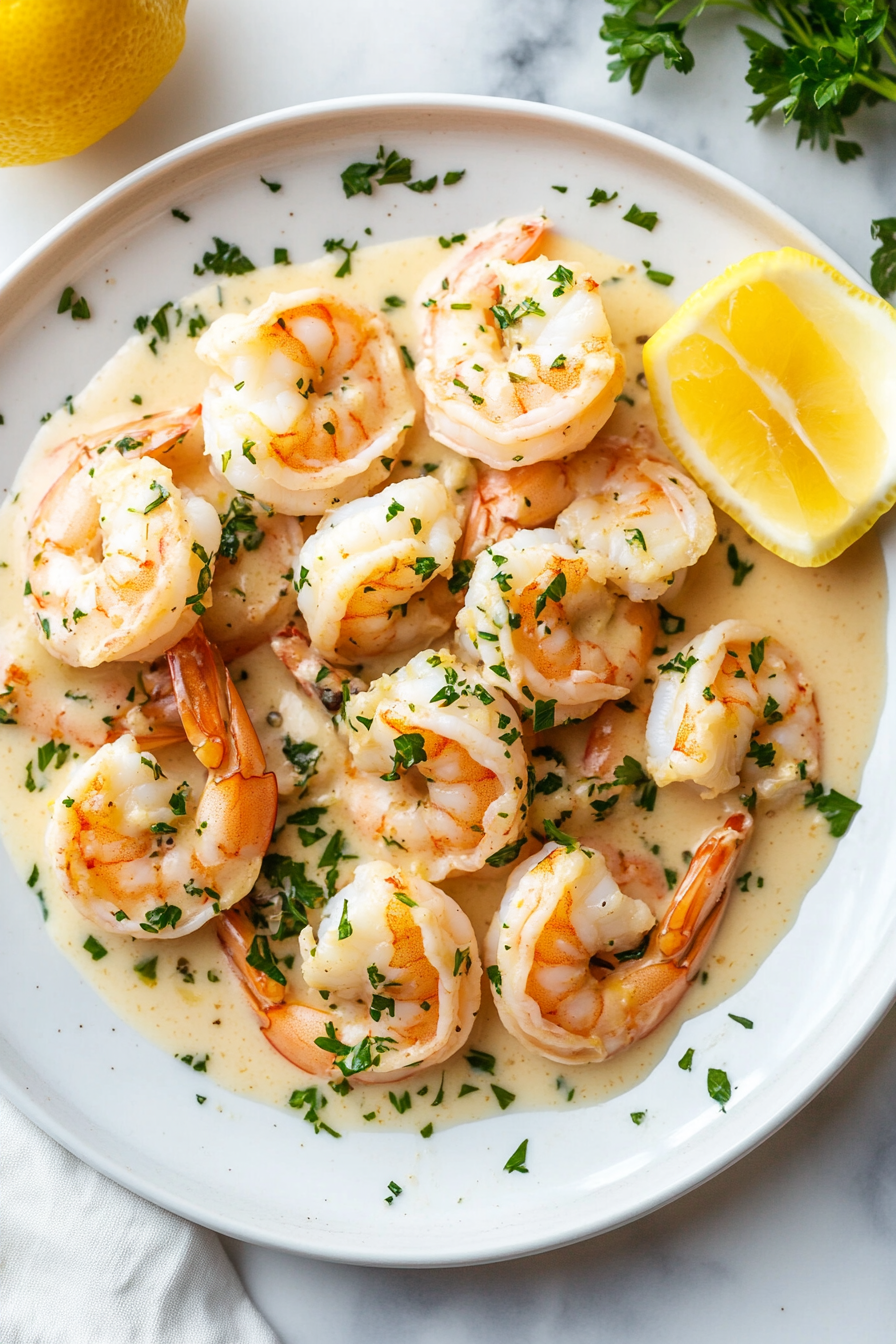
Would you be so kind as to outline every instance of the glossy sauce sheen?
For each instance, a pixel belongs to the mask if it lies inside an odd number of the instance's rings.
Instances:
[[[593,1104],[642,1080],[664,1054],[683,1020],[708,1008],[745,983],[793,920],[803,896],[829,861],[834,847],[825,820],[798,800],[759,815],[754,842],[742,866],[752,874],[745,891],[736,890],[706,966],[708,979],[695,985],[669,1021],[646,1040],[604,1064],[565,1069],[531,1054],[507,1035],[497,1020],[487,985],[470,1046],[496,1057],[493,1074],[471,1066],[463,1051],[446,1065],[392,1086],[413,1104],[401,1115],[390,1101],[388,1084],[359,1086],[345,1099],[322,1086],[328,1104],[320,1116],[332,1129],[442,1127],[498,1113],[492,1082],[515,1095],[514,1108]],[[270,1048],[210,925],[188,937],[162,943],[121,938],[93,929],[55,888],[44,857],[43,837],[52,802],[63,792],[78,757],[35,777],[43,787],[25,791],[25,767],[47,735],[7,725],[0,735],[3,840],[23,876],[39,872],[27,899],[43,893],[51,938],[123,1018],[173,1056],[193,1056],[182,1081],[189,1091],[207,1092],[206,1080],[280,1108],[311,1081]],[[761,549],[721,515],[718,540],[690,573],[682,593],[669,606],[687,619],[686,634],[667,641],[672,649],[714,622],[733,617],[754,621],[795,651],[814,685],[824,730],[823,783],[854,797],[876,727],[885,676],[884,631],[886,584],[880,548],[872,533],[823,570],[798,570]],[[408,306],[383,312],[399,343],[415,353],[415,316],[411,302],[417,284],[446,255],[436,239],[416,239],[355,252],[350,277],[332,278],[339,259],[263,269],[207,287],[180,305],[185,317],[153,356],[144,337],[134,336],[76,399],[75,415],[60,411],[40,432],[19,475],[19,496],[4,505],[0,547],[0,616],[20,617],[22,582],[15,540],[47,484],[37,467],[45,450],[76,433],[201,399],[209,370],[196,358],[185,320],[199,308],[209,323],[223,311],[245,311],[278,293],[322,284],[381,311],[386,295],[403,296]],[[543,251],[552,258],[582,261],[598,280],[615,341],[627,359],[626,393],[606,431],[622,433],[653,420],[641,373],[640,345],[671,313],[667,295],[632,266],[549,234]],[[589,837],[642,856],[658,847],[657,862],[681,876],[684,851],[693,849],[725,809],[676,784],[660,792],[652,814],[635,807],[629,795]],[[267,725],[294,691],[294,682],[267,647],[236,661],[231,668],[274,768],[281,739]],[[97,716],[114,712],[139,668],[120,665],[110,685],[109,669],[72,670],[43,655],[60,699],[67,689],[92,695]],[[508,870],[443,883],[469,914],[480,942],[502,894]],[[338,798],[338,782],[322,771],[302,800],[280,808],[327,804],[326,830],[343,829],[353,855],[378,858],[354,832]],[[426,435],[418,390],[409,377],[419,417],[402,450],[403,459],[433,462],[446,452]],[[166,774],[201,788],[203,778],[187,748],[159,751]],[[573,776],[588,729],[570,726],[545,737],[563,751]],[[726,549],[731,541],[754,568],[741,587],[734,587]],[[317,849],[301,851],[286,827],[274,847],[313,865]],[[133,967],[157,955],[157,983],[147,985]],[[109,952],[95,962],[82,946],[92,932]],[[380,660],[384,669],[411,655],[411,651]],[[760,1028],[762,1003],[749,1010]]]

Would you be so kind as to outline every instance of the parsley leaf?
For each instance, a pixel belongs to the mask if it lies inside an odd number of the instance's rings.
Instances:
[[[805,795],[805,806],[815,805],[819,811],[827,818],[831,835],[836,838],[841,838],[847,832],[856,813],[860,810],[862,805],[833,789],[828,794],[824,793],[821,784],[815,784]]]
[[[873,286],[882,297],[887,298],[896,290],[896,218],[890,217],[871,221],[871,236],[881,244],[872,255],[870,277]]]
[[[528,1139],[524,1139],[517,1148],[504,1165],[504,1171],[511,1172],[518,1172],[524,1174],[528,1174],[528,1168],[524,1165],[527,1159]]]
[[[501,848],[486,859],[486,864],[494,868],[502,867],[515,861],[527,841],[527,837],[523,836],[517,840]]]
[[[797,128],[797,145],[805,142],[826,149],[832,146],[840,163],[849,163],[863,153],[860,144],[845,137],[844,119],[883,100],[896,101],[896,79],[892,71],[892,44],[896,26],[887,0],[785,0],[773,5],[764,0],[718,0],[721,4],[738,11],[751,10],[763,24],[780,30],[781,44],[750,27],[738,27],[751,56],[746,81],[759,100],[751,108],[750,120],[756,125],[777,111]],[[633,93],[640,91],[651,63],[660,56],[666,68],[686,75],[694,69],[695,57],[686,40],[688,27],[704,13],[704,4],[676,11],[680,0],[610,0],[600,33],[612,58],[609,64],[611,82],[628,77]]]
[[[727,1073],[723,1070],[709,1067],[707,1079],[707,1089],[710,1097],[724,1107],[730,1101],[732,1093],[731,1085]]]
[[[235,276],[256,270],[254,263],[244,255],[238,245],[227,242],[216,236],[212,236],[216,250],[204,252],[202,268],[194,264],[194,274],[201,276],[208,270],[217,275]]]
[[[658,222],[658,216],[656,212],[652,211],[642,211],[634,202],[623,217],[624,220],[644,229],[650,232],[652,232]]]
[[[741,586],[748,575],[754,568],[754,564],[741,559],[734,544],[730,544],[727,551],[727,562],[733,573],[733,586]]]

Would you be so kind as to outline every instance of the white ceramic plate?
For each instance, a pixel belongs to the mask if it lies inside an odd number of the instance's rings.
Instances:
[[[729,1021],[740,994],[686,1025],[687,1036],[637,1088],[596,1108],[505,1115],[438,1134],[428,1141],[405,1133],[353,1133],[325,1143],[296,1118],[204,1084],[211,1103],[198,1108],[181,1065],[120,1022],[49,941],[35,900],[0,853],[4,903],[0,959],[0,1089],[36,1123],[87,1162],[148,1199],[233,1236],[341,1261],[396,1266],[463,1264],[523,1254],[604,1231],[670,1200],[742,1156],[810,1099],[868,1035],[896,993],[892,755],[896,709],[890,692],[860,793],[863,809],[790,930],[749,983],[749,1006],[762,1003],[762,1023],[749,1033]],[[846,270],[821,242],[748,189],[690,157],[636,132],[570,112],[513,101],[417,96],[346,100],[279,112],[207,136],[154,162],[108,190],[51,232],[0,280],[0,386],[2,481],[7,488],[43,413],[83,386],[129,334],[134,317],[192,289],[192,266],[218,234],[264,265],[275,245],[287,245],[294,260],[318,256],[325,236],[361,237],[369,225],[377,242],[452,230],[545,205],[561,230],[625,258],[650,258],[677,277],[671,295],[678,301],[729,264],[756,250],[790,245],[816,252]],[[398,186],[346,201],[338,175],[349,162],[369,159],[379,142],[412,156],[420,176],[466,168],[462,183],[421,196]],[[725,1113],[676,1063],[686,1043],[727,1070],[737,1089]],[[75,324],[54,315],[58,296],[68,283],[89,296],[94,319]],[[621,219],[630,202],[659,213],[661,223],[649,237]],[[524,1137],[529,1139],[529,1175],[506,1174],[503,1164]],[[593,210],[585,199],[595,186],[621,192],[617,201]],[[398,1180],[406,1193],[391,1207],[382,1198],[388,1180]],[[259,189],[259,173],[285,184],[278,195]],[[630,1111],[650,1110],[650,1126],[633,1127]],[[882,537],[890,569],[896,548],[885,524]],[[187,226],[171,217],[173,205],[192,215]]]

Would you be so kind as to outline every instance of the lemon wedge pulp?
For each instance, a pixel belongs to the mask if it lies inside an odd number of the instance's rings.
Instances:
[[[896,501],[896,313],[889,304],[855,286],[819,258],[792,248],[749,256],[695,293],[644,346],[645,373],[662,438],[717,504],[769,550],[799,566],[818,566],[836,557]]]

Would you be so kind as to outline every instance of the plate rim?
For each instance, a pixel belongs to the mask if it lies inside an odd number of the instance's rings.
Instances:
[[[270,1233],[199,1204],[103,1153],[96,1143],[72,1130],[10,1073],[0,1057],[0,1094],[58,1143],[99,1172],[138,1195],[184,1218],[239,1240],[346,1264],[416,1268],[455,1267],[514,1259],[579,1242],[633,1222],[712,1179],[770,1138],[828,1085],[875,1030],[896,999],[896,949],[888,959],[883,955],[859,991],[828,1024],[839,1043],[833,1053],[817,1039],[806,1044],[786,1079],[777,1078],[778,1103],[759,1125],[749,1119],[755,1096],[729,1118],[729,1128],[744,1131],[730,1139],[714,1157],[696,1164],[688,1151],[682,1153],[682,1173],[654,1196],[644,1196],[623,1215],[602,1221],[595,1203],[589,1217],[574,1208],[564,1224],[535,1237],[529,1229],[516,1236],[511,1228],[490,1252],[419,1252],[376,1257],[357,1236],[353,1246],[329,1235],[330,1245],[313,1244],[320,1232]],[[145,208],[144,188],[224,147],[272,130],[349,113],[388,110],[432,112],[473,111],[489,117],[503,113],[519,119],[594,132],[678,168],[742,202],[808,250],[824,258],[862,288],[870,291],[869,283],[822,240],[778,206],[725,171],[655,137],[609,119],[553,105],[471,94],[404,93],[356,96],[298,104],[237,121],[193,139],[147,162],[93,196],[45,233],[0,274],[0,303],[22,312],[32,279],[38,282],[41,265],[67,243],[75,243],[86,225],[99,222],[99,234],[104,237],[104,220],[137,218]],[[14,315],[3,324],[15,326]]]

